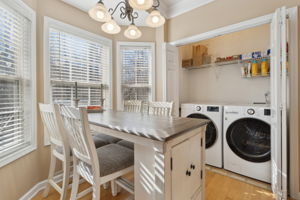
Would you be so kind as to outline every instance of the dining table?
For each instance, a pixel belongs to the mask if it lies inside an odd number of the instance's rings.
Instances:
[[[94,132],[108,135],[122,139],[134,143],[134,199],[137,200],[204,200],[204,196],[205,190],[204,186],[205,176],[205,135],[206,127],[210,120],[187,118],[162,116],[158,116],[141,113],[126,112],[109,110],[106,110],[100,113],[89,113],[88,116],[90,127]]]

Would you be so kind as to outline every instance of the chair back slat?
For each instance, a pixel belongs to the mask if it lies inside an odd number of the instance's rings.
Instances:
[[[80,109],[64,106],[60,106],[60,110],[63,122],[64,122],[70,145],[74,155],[78,159],[78,163],[73,164],[79,166],[86,166],[80,168],[82,169],[88,167],[93,167],[93,174],[82,174],[80,174],[86,178],[90,176],[98,177],[100,172],[98,158],[96,151],[96,148],[93,141],[87,117],[87,112],[85,108],[78,108]],[[87,173],[90,173],[85,170],[83,170]]]
[[[152,115],[165,116],[172,116],[173,108],[173,102],[149,102],[148,107],[148,113]]]
[[[75,154],[79,157],[86,160],[90,158],[87,141],[84,137],[81,120],[80,117],[79,110],[75,108],[63,106],[60,107],[63,122],[67,131],[68,139],[69,137],[71,147]]]
[[[50,142],[51,143],[58,146],[63,146],[63,140],[62,133],[59,127],[57,122],[53,105],[49,104],[39,104],[40,112],[41,117],[45,128],[48,134]]]
[[[141,112],[142,108],[142,101],[138,100],[127,100],[129,101],[124,101],[124,111],[127,112]]]

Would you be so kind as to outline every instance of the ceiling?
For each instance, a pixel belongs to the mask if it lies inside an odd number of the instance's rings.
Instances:
[[[159,9],[166,18],[171,18],[179,15],[184,13],[201,6],[205,5],[214,1],[216,0],[160,0],[161,5],[160,5]],[[86,12],[95,5],[98,1],[99,0],[62,0],[62,1]],[[146,11],[137,11],[139,16],[138,19],[135,20],[135,24],[139,26],[145,26],[145,20],[148,14]],[[127,19],[125,20],[120,19],[120,12],[118,9],[114,15],[114,18],[117,22],[118,24],[123,25],[129,25],[130,23]],[[117,5],[120,0],[105,0],[103,1],[107,9],[109,8],[113,8]]]

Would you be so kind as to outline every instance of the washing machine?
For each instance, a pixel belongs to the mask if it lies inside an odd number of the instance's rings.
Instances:
[[[212,121],[207,125],[206,134],[206,164],[221,168],[223,167],[222,148],[222,135],[223,107],[222,105],[204,104],[200,104],[189,103],[181,105],[181,116],[184,117],[203,119],[208,119]]]
[[[271,118],[271,112],[269,106],[245,105],[243,106],[224,106],[223,137],[224,169],[249,177],[262,181],[270,183],[271,181],[271,124],[270,126]]]

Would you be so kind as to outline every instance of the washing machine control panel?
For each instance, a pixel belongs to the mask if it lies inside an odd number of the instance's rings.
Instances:
[[[196,106],[196,110],[199,111],[201,111],[202,107],[201,109],[201,106]]]
[[[264,115],[267,116],[271,116],[271,110],[269,109],[264,109]]]
[[[219,107],[217,106],[208,106],[207,109],[208,112],[219,112]]]
[[[255,114],[255,110],[251,108],[247,110],[247,113],[250,115],[254,115]]]

